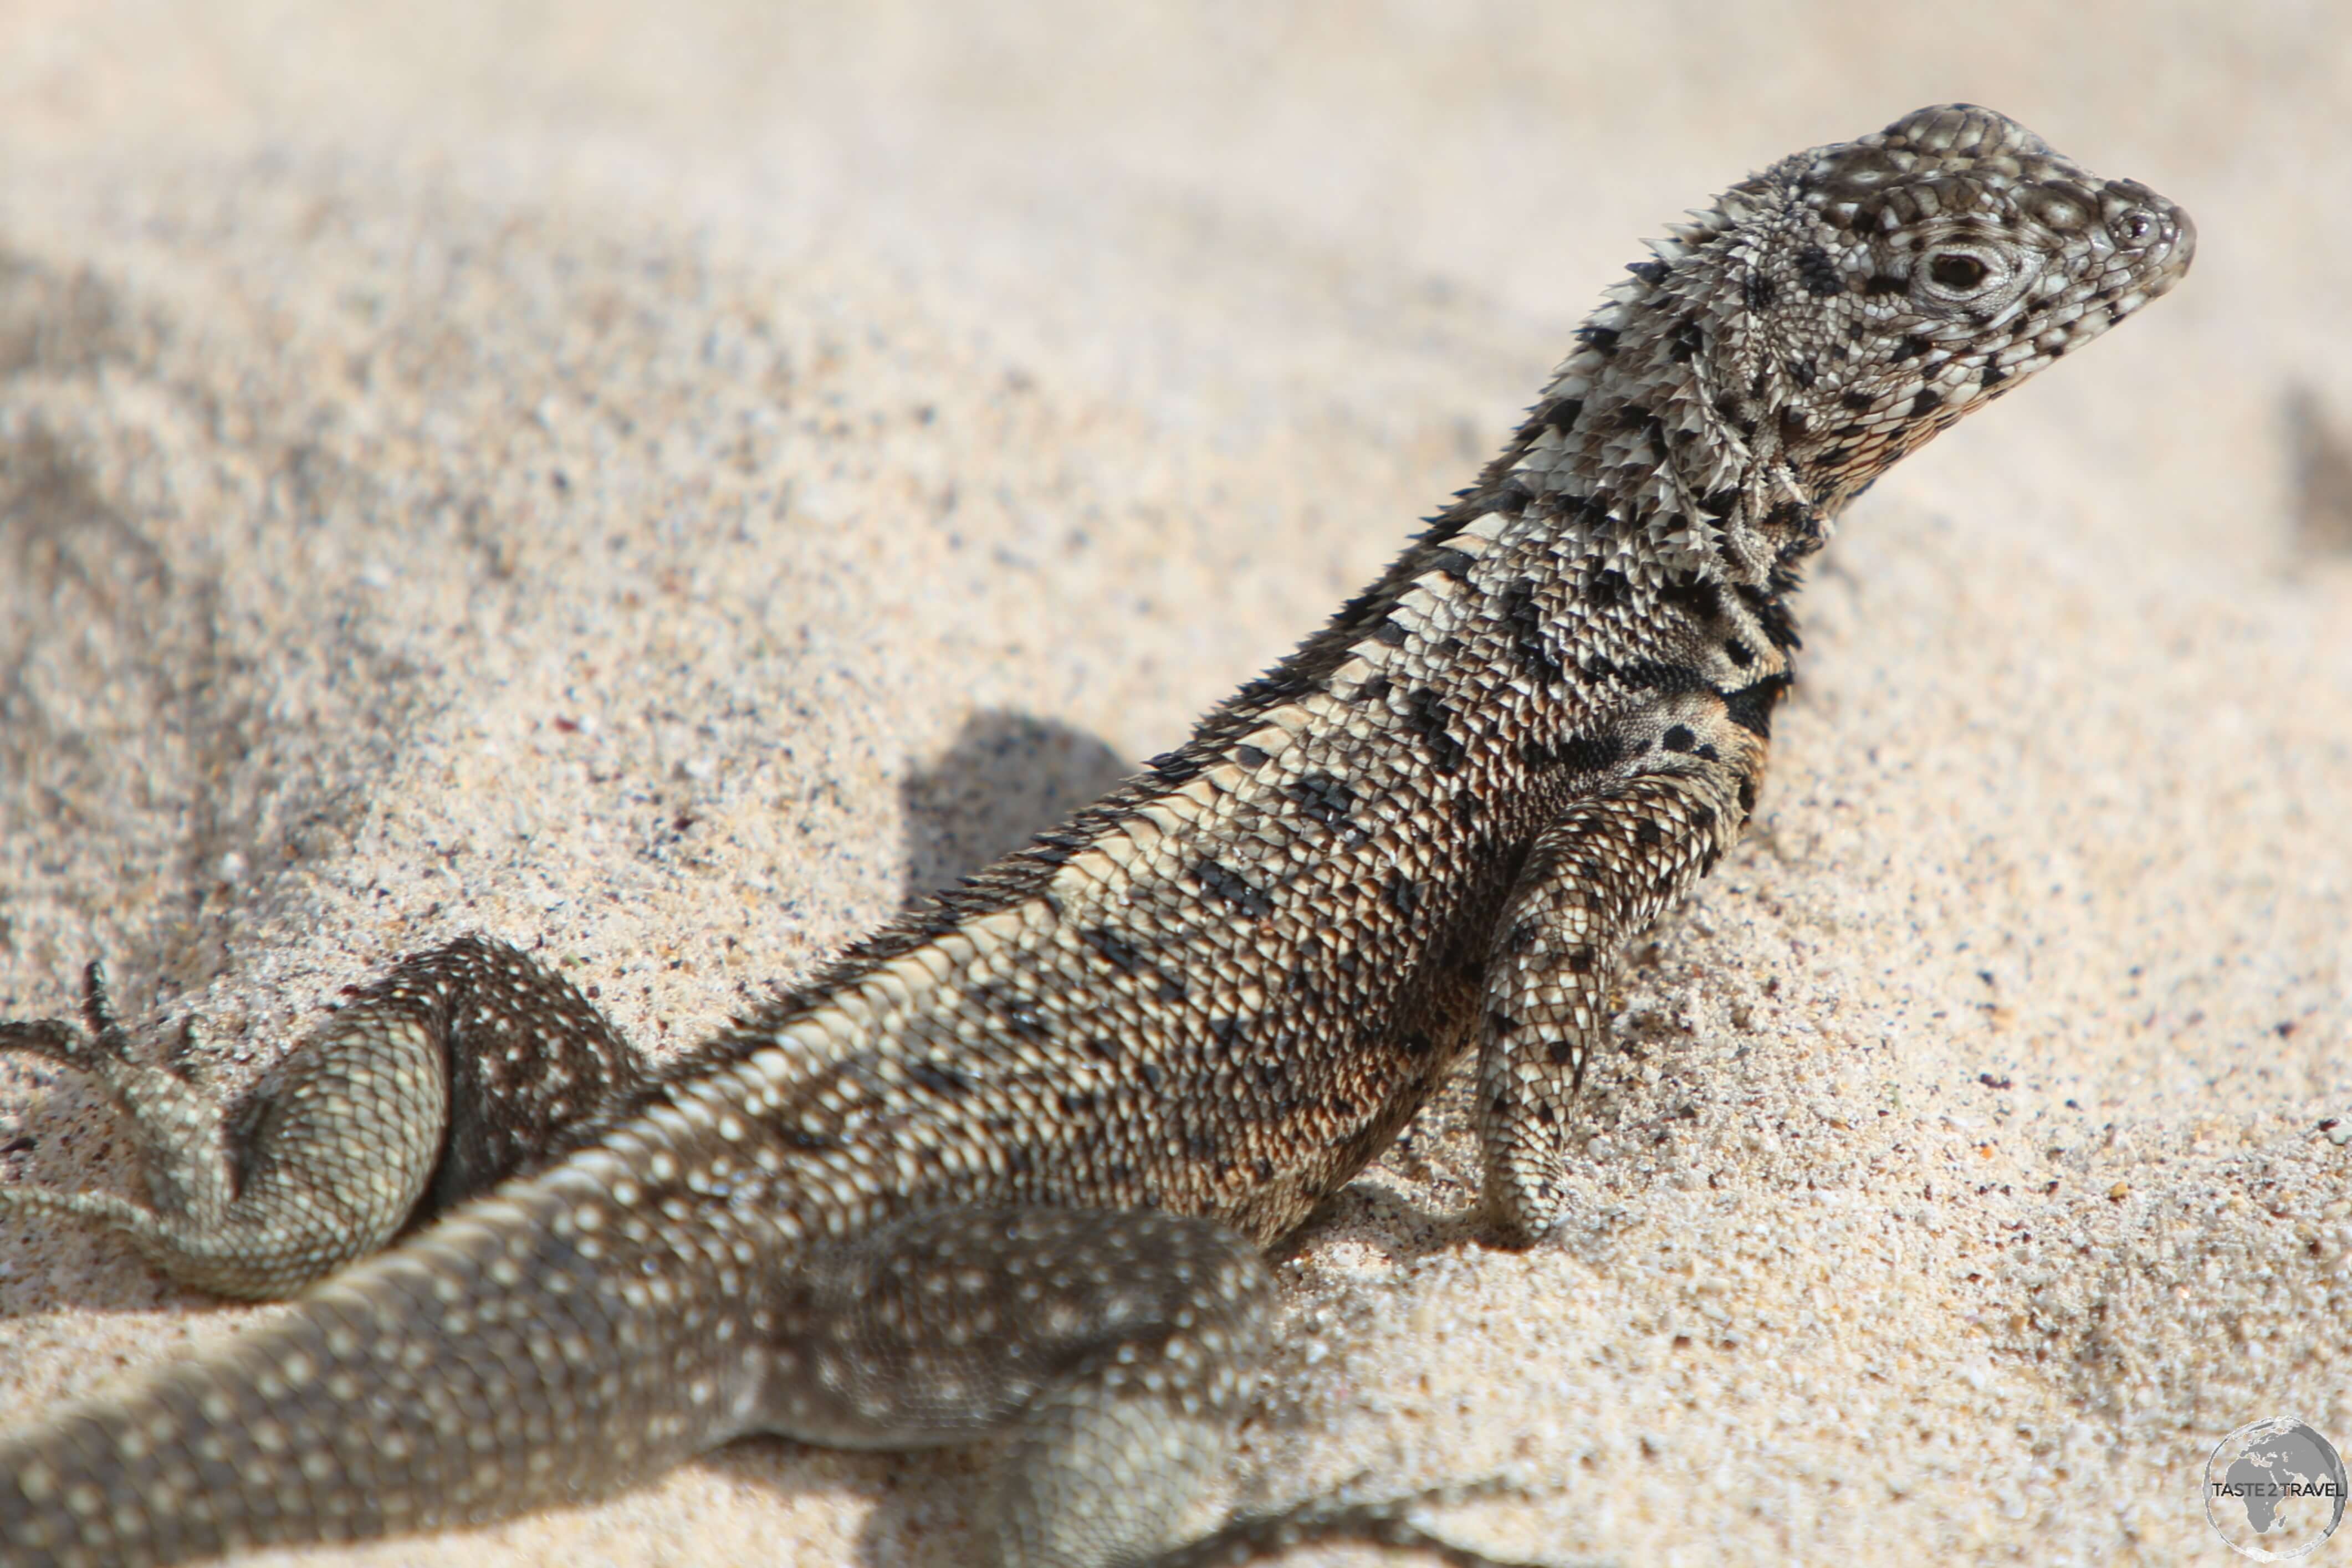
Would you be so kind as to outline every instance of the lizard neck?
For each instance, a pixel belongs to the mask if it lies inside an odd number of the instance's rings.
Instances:
[[[1798,455],[1812,434],[1803,391],[1813,376],[1808,361],[1779,351],[1743,299],[1737,258],[1659,241],[1660,259],[1636,265],[1577,334],[1578,343],[1481,484],[1500,509],[1530,510],[1556,521],[1560,545],[1606,556],[1632,582],[1658,589],[1705,581],[1764,589],[1825,542],[1830,518],[1843,499],[1809,485]]]

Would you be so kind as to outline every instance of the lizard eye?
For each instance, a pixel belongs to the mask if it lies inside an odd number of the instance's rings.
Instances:
[[[1927,277],[1937,289],[1950,295],[1964,296],[1978,291],[1992,271],[1980,256],[1966,252],[1948,251],[1930,257],[1927,269]]]
[[[2133,211],[2124,214],[2110,225],[2110,231],[2116,239],[2128,246],[2137,246],[2146,244],[2158,229],[2154,218],[2145,211]]]

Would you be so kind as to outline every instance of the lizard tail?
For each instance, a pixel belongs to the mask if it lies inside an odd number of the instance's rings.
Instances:
[[[751,1244],[713,1244],[710,1216],[697,1215],[704,1243],[691,1246],[639,1207],[616,1207],[593,1155],[571,1162],[561,1179],[522,1183],[477,1203],[394,1251],[340,1274],[295,1302],[283,1318],[204,1358],[158,1370],[136,1387],[69,1410],[0,1447],[0,1561],[15,1568],[98,1568],[184,1562],[273,1544],[352,1540],[471,1524],[607,1494],[656,1474],[739,1430],[755,1305],[737,1297],[761,1270],[743,1267]]]

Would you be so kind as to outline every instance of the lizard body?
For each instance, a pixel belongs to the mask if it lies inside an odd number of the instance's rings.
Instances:
[[[2170,287],[2194,250],[2187,216],[2140,184],[2095,177],[1991,110],[1948,105],[1772,165],[1678,227],[1612,292],[1504,450],[1383,575],[1289,658],[1210,714],[1186,744],[1060,828],[891,924],[677,1061],[650,1070],[569,986],[503,944],[471,937],[407,959],[225,1115],[172,1074],[134,1062],[93,968],[83,1030],[57,1020],[0,1026],[0,1044],[92,1071],[126,1108],[141,1138],[152,1203],[0,1186],[0,1216],[93,1218],[120,1226],[165,1271],[223,1294],[303,1297],[282,1321],[0,1443],[0,1563],[169,1563],[244,1547],[452,1527],[616,1490],[745,1432],[894,1449],[1008,1436],[983,1525],[995,1562],[1107,1565],[1168,1551],[1251,1394],[1273,1296],[1259,1254],[1380,1153],[1474,1047],[1486,1212],[1507,1239],[1535,1240],[1557,1216],[1573,1090],[1606,1025],[1620,948],[1713,866],[1748,819],[1797,639],[1786,601],[1840,509],[1899,456]]]

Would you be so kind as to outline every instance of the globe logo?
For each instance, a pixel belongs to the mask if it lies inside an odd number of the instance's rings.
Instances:
[[[2235,1552],[2257,1561],[2282,1561],[2303,1557],[2329,1538],[2344,1519],[2347,1491],[2347,1469],[2335,1448],[2315,1429],[2293,1418],[2276,1417],[2249,1424],[2230,1434],[2215,1448],[2206,1468],[2206,1512],[2214,1528]]]

